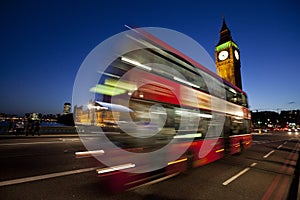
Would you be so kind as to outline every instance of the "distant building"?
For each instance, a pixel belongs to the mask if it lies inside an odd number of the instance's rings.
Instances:
[[[300,110],[287,110],[285,111],[281,111],[280,115],[281,123],[284,125],[289,126],[290,124],[294,124],[294,127],[295,125],[298,129],[300,126]]]
[[[38,113],[26,113],[25,116],[26,119],[29,120],[35,120],[33,121],[40,120],[42,118],[42,114]]]
[[[252,119],[252,124],[253,128],[273,129],[274,128],[281,127],[281,122],[279,113],[272,111],[264,111],[260,112],[253,112],[251,113]]]
[[[253,128],[271,128],[269,129],[276,128],[286,128],[292,125],[297,128],[300,128],[300,110],[285,110],[287,111],[282,111],[279,113],[272,111],[271,111],[251,112],[252,118],[252,122]]]
[[[65,104],[64,102],[64,106],[63,113],[59,114],[58,114],[57,118],[57,122],[63,124],[70,126],[74,126],[73,113],[71,113],[71,103],[66,102]]]
[[[70,114],[71,112],[71,103],[66,102],[67,103],[64,103],[63,115],[64,114]]]
[[[226,24],[224,17],[222,27],[220,31],[220,38],[218,44],[216,45],[215,52],[215,56],[217,71],[218,75],[224,79],[242,89],[241,73],[240,68],[241,68],[240,59],[240,51],[238,46],[233,40],[231,36],[231,33],[229,29]]]
[[[77,106],[74,107],[74,118],[77,124],[94,125],[99,126],[103,128],[104,128],[117,124],[117,121],[119,121],[120,113],[119,111],[113,111],[104,107],[100,106],[99,104],[94,102],[90,102],[87,108],[85,108],[82,106],[79,107]]]

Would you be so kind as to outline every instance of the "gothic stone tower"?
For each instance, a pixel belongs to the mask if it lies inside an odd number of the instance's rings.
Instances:
[[[240,53],[239,49],[237,45],[233,40],[231,36],[231,33],[225,22],[225,20],[223,17],[223,23],[222,27],[220,31],[220,38],[218,44],[216,45],[215,52],[215,56],[217,71],[218,75],[220,76],[224,79],[235,85],[241,89],[242,89],[241,74],[240,67],[241,69],[240,58]]]

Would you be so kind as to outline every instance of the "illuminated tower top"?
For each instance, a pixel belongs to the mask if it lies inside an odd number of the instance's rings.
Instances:
[[[242,89],[242,85],[240,67],[241,67],[240,62],[240,53],[238,45],[234,42],[231,36],[231,33],[225,21],[224,16],[223,18],[222,27],[220,31],[220,36],[218,44],[216,45],[215,52],[215,57],[218,75],[224,79]]]

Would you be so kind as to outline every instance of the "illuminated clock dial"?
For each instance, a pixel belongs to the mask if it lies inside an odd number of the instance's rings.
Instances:
[[[236,59],[239,60],[239,54],[237,50],[235,50],[234,53]]]
[[[222,51],[221,51],[218,56],[219,60],[223,60],[227,59],[229,55],[228,51],[224,51],[226,50]]]

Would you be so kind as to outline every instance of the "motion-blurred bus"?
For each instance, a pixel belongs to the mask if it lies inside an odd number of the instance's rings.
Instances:
[[[169,177],[190,169],[207,164],[222,158],[227,155],[237,154],[250,147],[252,142],[252,137],[250,133],[250,124],[251,118],[246,93],[223,79],[203,66],[144,30],[135,29],[136,36],[127,36],[137,48],[120,56],[111,63],[102,74],[98,84],[90,90],[95,93],[95,101],[90,102],[90,108],[76,113],[75,118],[77,124],[89,124],[96,127],[100,127],[105,135],[116,147],[115,149],[101,149],[104,154],[113,152],[111,159],[118,157],[118,149],[137,154],[158,151],[174,140],[162,154],[157,162],[165,162],[163,166],[151,171],[140,173],[135,169],[156,163],[155,159],[150,161],[145,159],[145,163],[137,163],[129,157],[119,158],[120,162],[114,166],[109,166],[97,170],[97,174],[105,180],[109,189],[117,192],[142,185],[158,179]],[[172,155],[181,151],[185,150],[173,160]]]

